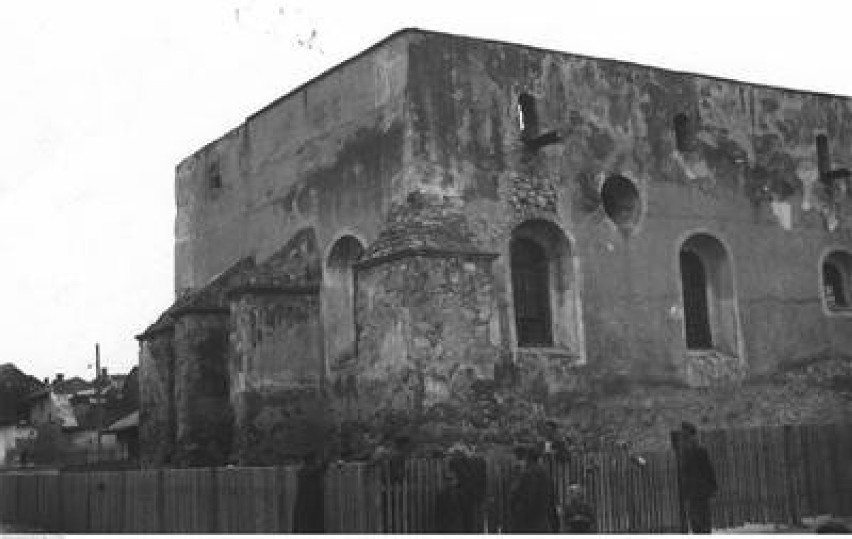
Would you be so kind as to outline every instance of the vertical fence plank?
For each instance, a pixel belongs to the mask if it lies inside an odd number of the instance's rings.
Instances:
[[[12,522],[10,512],[8,508],[8,503],[10,499],[13,499],[14,491],[8,487],[10,487],[10,480],[11,474],[7,473],[2,473],[0,476],[0,522]]]
[[[154,470],[139,470],[126,472],[126,483],[125,508],[126,520],[123,533],[153,533],[158,532],[158,517],[157,513],[158,499],[158,490],[157,486],[158,472]]]
[[[842,493],[841,514],[848,515],[852,514],[852,425],[840,425],[838,429],[839,431],[839,440],[838,453],[840,461],[840,475],[842,483]]]

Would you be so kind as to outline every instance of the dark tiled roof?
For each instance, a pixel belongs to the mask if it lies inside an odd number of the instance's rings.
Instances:
[[[312,228],[305,228],[296,233],[284,246],[259,265],[250,257],[243,258],[213,279],[206,285],[179,298],[151,325],[136,338],[143,339],[159,331],[172,329],[175,319],[180,313],[193,310],[224,309],[228,307],[227,296],[231,290],[249,288],[276,288],[295,287],[310,288],[318,286],[321,279],[321,262],[316,237]]]
[[[195,309],[204,309],[223,308],[227,307],[226,294],[228,289],[240,274],[250,271],[255,265],[253,258],[247,257],[240,260],[212,279],[208,284],[201,288],[190,292],[176,299],[172,305],[158,317],[156,321],[145,329],[136,339],[141,339],[160,331],[173,328],[175,316],[183,311]]]
[[[104,432],[115,432],[138,429],[139,424],[139,411],[136,410],[112,423]]]
[[[321,271],[320,256],[315,234],[313,229],[303,229],[295,234],[287,244],[272,255],[267,260],[248,271],[243,272],[236,276],[230,283],[232,289],[261,288],[309,288],[317,286],[321,279]]]
[[[373,244],[368,247],[364,260],[380,258],[405,251],[422,250],[477,253],[481,250],[476,246],[474,236],[470,231],[465,218],[461,211],[460,201],[443,196],[420,193],[412,193],[407,197],[406,202],[393,208],[389,214],[387,225]]]

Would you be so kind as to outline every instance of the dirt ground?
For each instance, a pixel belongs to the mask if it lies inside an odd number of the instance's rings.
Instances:
[[[811,534],[816,533],[816,528],[822,524],[829,521],[838,521],[842,522],[852,531],[852,516],[842,517],[833,517],[826,515],[817,517],[803,519],[802,526],[792,526],[785,524],[748,524],[742,527],[732,529],[718,530],[714,530],[714,534],[772,534],[776,533],[783,534]]]

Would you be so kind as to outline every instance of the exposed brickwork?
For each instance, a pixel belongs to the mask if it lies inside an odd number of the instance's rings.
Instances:
[[[464,252],[476,252],[475,237],[469,229],[463,212],[464,204],[461,198],[417,191],[412,191],[406,198],[404,203],[394,205],[389,212],[385,226],[376,241],[370,245],[364,259],[369,260],[416,250]]]
[[[358,358],[353,371],[361,417],[374,417],[381,423],[388,419],[383,416],[405,417],[415,425],[429,418],[435,430],[446,426],[440,409],[463,409],[470,406],[470,386],[478,381],[493,379],[495,365],[501,361],[502,337],[493,302],[490,257],[463,255],[427,254],[404,257],[358,270],[358,296],[356,300],[356,318],[360,321],[358,337]]]

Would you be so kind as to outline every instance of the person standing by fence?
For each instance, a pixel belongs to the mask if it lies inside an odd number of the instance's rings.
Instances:
[[[553,533],[558,532],[559,523],[556,511],[556,499],[550,476],[540,462],[540,454],[538,448],[531,447],[521,451],[519,455],[522,462],[522,470],[512,491],[510,503],[512,533]]]
[[[463,495],[463,512],[464,516],[463,531],[467,533],[481,533],[483,529],[483,505],[485,497],[486,483],[486,464],[484,459],[467,446],[461,444],[456,448],[450,450],[448,466],[458,479],[460,489]]]
[[[585,500],[585,490],[580,484],[571,484],[567,490],[567,499],[561,511],[562,521],[562,531],[569,533],[594,533],[596,530],[596,519],[594,507]]]
[[[436,505],[435,531],[442,533],[461,533],[470,532],[466,528],[466,518],[465,511],[466,507],[465,498],[458,475],[455,468],[450,466],[445,477],[445,485],[438,495]]]
[[[698,443],[697,434],[697,428],[689,422],[683,422],[681,426],[680,446],[681,496],[684,501],[690,529],[694,533],[710,533],[712,528],[710,506],[710,499],[716,494],[718,487],[714,468],[706,449]]]
[[[325,528],[324,517],[325,477],[326,467],[314,452],[310,452],[306,456],[302,467],[299,471],[296,498],[294,503],[293,526],[293,531],[297,533],[323,533]]]

